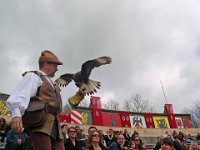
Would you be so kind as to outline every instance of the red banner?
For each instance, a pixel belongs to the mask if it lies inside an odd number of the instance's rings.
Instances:
[[[166,113],[172,115],[170,114],[174,114],[172,104],[165,104],[165,111]]]
[[[153,117],[151,113],[145,113],[144,115],[146,123],[147,128],[154,128],[155,126],[154,127]]]
[[[103,121],[103,126],[111,126],[118,127],[122,127],[121,120],[121,118],[119,114],[109,113],[102,113]]]
[[[190,128],[191,127],[190,120],[188,117],[182,117],[182,120],[184,128]]]
[[[120,112],[121,121],[122,127],[131,127],[130,119],[129,114],[129,112]]]
[[[65,115],[59,115],[60,122],[63,123],[71,123],[71,115],[69,114]]]
[[[102,124],[102,111],[101,106],[100,97],[91,96],[91,101],[92,111],[93,125],[97,125],[101,126]]]
[[[175,116],[172,114],[168,114],[168,118],[170,126],[170,128],[177,128],[176,119],[175,121]]]
[[[91,96],[91,99],[92,109],[101,109],[101,105],[100,98],[101,97]]]

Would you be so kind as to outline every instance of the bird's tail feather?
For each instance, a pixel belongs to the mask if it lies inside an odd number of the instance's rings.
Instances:
[[[97,91],[95,90],[100,89],[101,84],[100,83],[100,82],[92,80],[89,79],[87,83],[88,84],[81,84],[83,85],[79,88],[84,89],[85,89],[85,93],[88,95],[91,95],[97,92]]]

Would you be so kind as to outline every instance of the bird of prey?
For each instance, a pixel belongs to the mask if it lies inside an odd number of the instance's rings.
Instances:
[[[69,73],[61,75],[56,81],[55,80],[57,86],[63,87],[67,86],[72,80],[74,81],[76,86],[80,89],[84,91],[87,95],[91,95],[97,92],[96,90],[100,88],[101,84],[99,81],[96,81],[89,79],[89,77],[93,68],[101,66],[101,65],[110,64],[112,59],[111,58],[107,56],[103,56],[95,59],[89,60],[82,64],[82,66],[81,71],[78,72],[74,74],[73,73]]]

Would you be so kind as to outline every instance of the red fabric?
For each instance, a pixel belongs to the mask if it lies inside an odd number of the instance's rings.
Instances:
[[[155,128],[153,120],[153,117],[151,113],[145,113],[144,115],[146,123],[147,128]]]
[[[91,96],[91,99],[92,109],[101,109],[101,105],[100,98],[101,97]]]
[[[91,96],[91,101],[92,111],[93,125],[97,125],[101,126],[102,124],[102,111],[101,106],[100,97]]]
[[[172,104],[165,104],[165,109],[166,113],[170,115],[173,114],[174,114]]]
[[[169,122],[170,126],[170,128],[177,128],[176,119],[175,121],[175,116],[173,114],[169,114],[168,117]]]
[[[71,115],[69,114],[65,115],[59,115],[60,122],[63,123],[71,123]]]
[[[188,117],[182,117],[182,120],[184,128],[190,128],[191,127],[190,120]]]
[[[129,114],[129,112],[120,112],[121,121],[122,127],[131,127],[130,119]]]
[[[118,127],[122,127],[121,120],[121,118],[119,114],[109,113],[102,113],[103,121],[103,126],[111,126]]]
[[[102,125],[102,110],[100,109],[92,109],[92,115],[93,125],[103,126]]]

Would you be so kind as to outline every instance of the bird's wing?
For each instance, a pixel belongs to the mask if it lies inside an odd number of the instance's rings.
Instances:
[[[102,56],[104,57],[100,57],[92,60],[89,60],[82,64],[81,73],[81,74],[83,78],[85,83],[87,82],[92,70],[94,67],[98,67],[102,65],[109,64],[110,64],[112,59],[111,58],[107,56]]]
[[[72,80],[73,78],[74,80],[74,74],[67,74],[69,73],[61,75],[58,79],[55,80],[56,85],[60,86],[61,87],[67,86]]]

